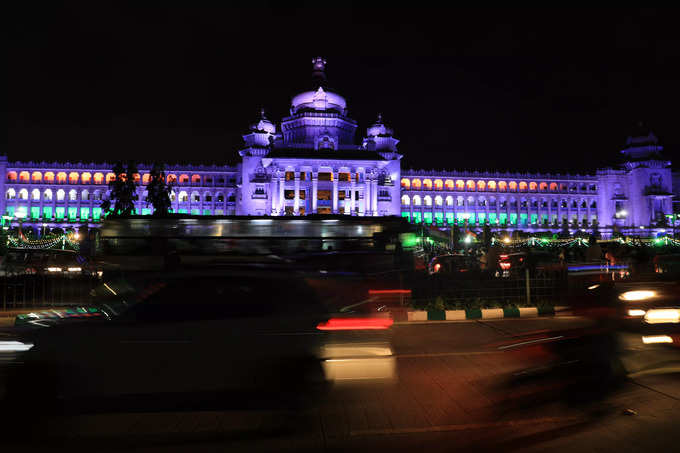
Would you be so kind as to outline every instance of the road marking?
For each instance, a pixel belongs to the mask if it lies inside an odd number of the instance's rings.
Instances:
[[[477,319],[455,320],[442,320],[420,321],[395,321],[393,325],[415,325],[434,324],[457,323],[470,323],[478,321],[490,322],[519,321],[530,321],[539,320],[543,321],[548,320],[567,320],[584,319],[582,316],[566,315],[552,316],[548,315],[546,316],[542,316],[531,318],[503,318]]]
[[[437,432],[459,431],[497,428],[552,423],[563,423],[568,422],[583,421],[584,417],[548,417],[544,418],[519,420],[513,420],[482,423],[460,424],[444,425],[421,427],[398,428],[355,430],[349,432],[350,437],[356,437],[382,435],[409,434]]]

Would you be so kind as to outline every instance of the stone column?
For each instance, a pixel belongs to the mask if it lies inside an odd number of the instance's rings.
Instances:
[[[318,172],[313,172],[311,173],[312,177],[312,213],[316,214],[317,213],[318,193]]]
[[[333,179],[332,188],[332,213],[337,215],[338,211],[338,173],[335,169],[332,172]]]
[[[279,179],[279,215],[285,215],[284,189],[285,183],[285,176],[281,176]]]
[[[355,214],[355,202],[356,204],[355,195],[356,185],[355,180],[356,179],[352,178],[350,186],[351,193],[350,196],[350,215],[354,216]]]
[[[364,184],[364,216],[371,216],[371,183],[370,178],[368,174],[365,175]]]
[[[299,204],[300,200],[299,196],[300,184],[300,176],[299,171],[295,171],[294,176],[294,215],[299,215]]]
[[[371,205],[372,205],[372,209],[371,211],[373,216],[377,216],[378,214],[378,209],[377,194],[378,196],[377,183],[378,181],[375,179],[371,181],[372,186],[371,191],[372,200]]]

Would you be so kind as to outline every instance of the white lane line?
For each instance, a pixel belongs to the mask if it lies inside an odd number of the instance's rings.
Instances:
[[[513,420],[482,423],[444,425],[420,427],[376,429],[354,430],[349,433],[350,437],[356,437],[382,435],[409,434],[436,432],[459,431],[485,429],[531,425],[551,423],[559,423],[584,421],[584,417],[546,417],[542,418],[521,420]]]

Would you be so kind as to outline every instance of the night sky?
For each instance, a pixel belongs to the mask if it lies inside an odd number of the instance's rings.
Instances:
[[[591,172],[599,166],[616,164],[618,151],[639,120],[656,133],[672,160],[680,149],[680,14],[672,10],[487,10],[398,8],[391,4],[369,10],[349,7],[339,10],[318,7],[319,1],[304,3],[272,2],[270,7],[229,9],[226,2],[161,3],[143,7],[94,2],[58,4],[26,2],[5,14],[8,28],[8,136],[3,148],[11,160],[110,161],[132,158],[141,161],[236,163],[242,136],[264,106],[270,119],[278,121],[288,113],[291,96],[310,88],[312,56],[326,57],[329,84],[347,99],[350,116],[359,122],[358,141],[379,111],[394,130],[404,157],[402,168],[479,169]]]

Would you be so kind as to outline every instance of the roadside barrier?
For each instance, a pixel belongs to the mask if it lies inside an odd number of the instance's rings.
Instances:
[[[572,315],[571,307],[561,306],[541,306],[539,307],[515,307],[483,309],[453,310],[392,310],[392,316],[395,322],[450,321],[458,321],[488,319],[523,318],[532,318],[542,316],[568,316]]]

